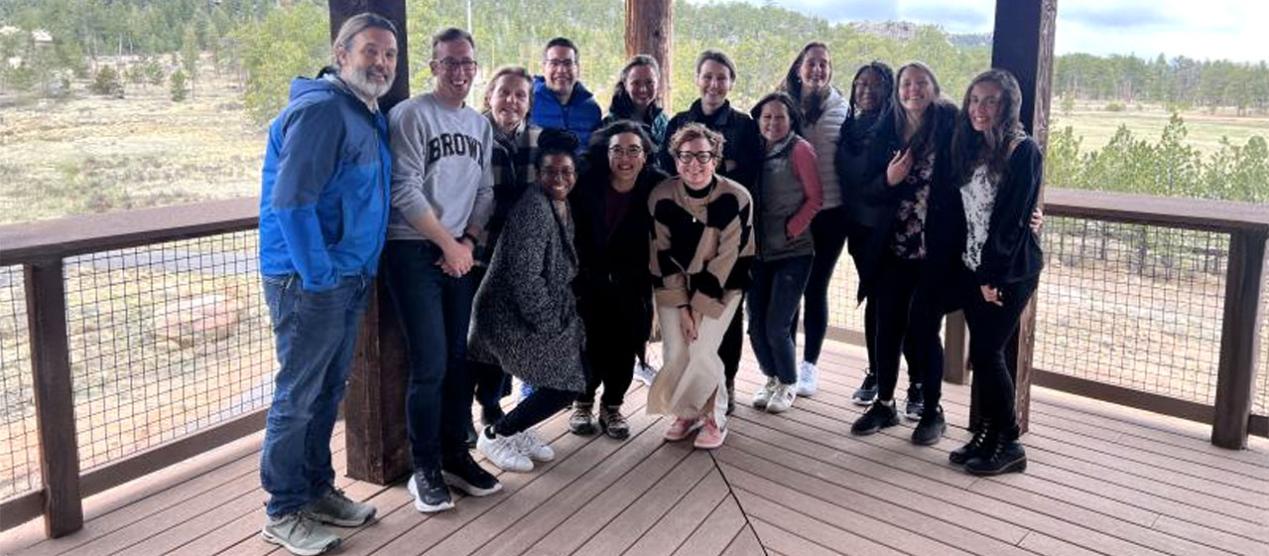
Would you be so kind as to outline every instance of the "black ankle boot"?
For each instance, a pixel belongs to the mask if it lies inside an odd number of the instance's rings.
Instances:
[[[990,476],[1013,472],[1023,472],[1026,468],[1027,462],[1025,450],[1018,440],[1018,431],[1001,431],[996,434],[996,439],[990,450],[983,450],[975,457],[966,462],[965,469],[970,474],[982,476]]]
[[[949,460],[952,464],[959,465],[964,465],[970,460],[976,457],[986,449],[990,450],[995,437],[987,423],[981,423],[979,429],[967,443],[949,453]]]

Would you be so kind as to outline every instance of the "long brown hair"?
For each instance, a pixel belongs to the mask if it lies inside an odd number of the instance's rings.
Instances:
[[[968,180],[976,165],[985,161],[990,177],[998,181],[1007,171],[1011,144],[1026,135],[1020,120],[1021,94],[1020,87],[1016,79],[1008,70],[992,69],[981,73],[972,80],[966,91],[952,141],[953,167],[956,176],[963,182]],[[992,128],[982,132],[974,130],[970,121],[969,106],[973,87],[981,83],[994,83],[1002,90],[999,108],[1000,113]]]
[[[900,82],[905,71],[916,70],[926,73],[930,78],[934,91],[935,97],[922,115],[921,121],[911,138],[903,147],[911,151],[914,157],[919,160],[927,156],[937,148],[937,143],[942,131],[940,127],[944,125],[938,115],[941,106],[951,106],[951,102],[942,96],[941,89],[936,76],[931,68],[923,62],[914,61],[901,66],[895,75],[891,101],[896,136],[902,143],[903,131],[908,124],[908,114],[900,99]]]
[[[786,93],[794,100],[802,114],[803,120],[809,124],[815,123],[822,114],[822,97],[810,106],[806,106],[802,81],[799,74],[807,53],[814,48],[822,48],[828,53],[827,44],[813,40],[805,45],[791,64],[782,83],[777,89]],[[830,59],[830,82],[831,80],[831,57]]]

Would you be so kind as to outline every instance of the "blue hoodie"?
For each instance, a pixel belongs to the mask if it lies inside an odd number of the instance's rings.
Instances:
[[[264,276],[299,275],[303,290],[316,292],[334,288],[343,275],[375,275],[385,236],[389,212],[391,164],[386,117],[373,111],[335,80],[298,78],[291,83],[289,104],[270,125],[267,150],[262,173],[259,231],[260,265]]]
[[[580,82],[576,82],[567,105],[561,105],[554,92],[546,86],[543,76],[535,76],[533,83],[533,99],[529,122],[543,129],[549,128],[564,129],[571,131],[577,135],[580,143],[578,150],[579,156],[585,152],[591,133],[598,128],[601,121],[601,109],[591,94]]]

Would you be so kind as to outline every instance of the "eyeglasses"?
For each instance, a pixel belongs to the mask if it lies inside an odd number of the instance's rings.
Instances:
[[[716,156],[713,152],[705,151],[700,152],[684,151],[678,151],[675,156],[678,162],[685,164],[690,163],[693,159],[702,164],[708,163],[716,158]]]
[[[619,146],[614,146],[609,148],[609,155],[615,158],[636,158],[641,157],[644,153],[644,149],[639,146],[632,146],[627,148],[623,148]]]
[[[575,176],[575,170],[571,169],[556,170],[556,169],[547,168],[542,171],[541,174],[545,180],[570,179]]]
[[[477,61],[470,59],[457,60],[452,58],[445,58],[438,61],[446,71],[453,71],[457,69],[460,69],[464,71],[473,71],[478,65]]]
[[[553,68],[559,68],[568,69],[573,67],[576,63],[573,59],[548,59],[547,62],[548,65]]]

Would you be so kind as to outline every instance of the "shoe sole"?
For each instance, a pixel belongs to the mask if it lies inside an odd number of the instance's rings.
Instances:
[[[305,549],[293,546],[262,529],[261,534],[263,540],[269,543],[281,546],[292,553],[301,556],[316,556],[337,548],[341,543],[341,539],[337,538],[327,545],[323,547],[314,549]]]
[[[586,425],[588,426],[580,427],[582,426],[576,427],[570,426],[569,429],[571,433],[578,435],[585,436],[589,436],[593,435],[597,432],[597,428],[593,425]]]
[[[669,434],[669,430],[663,437],[665,441],[676,442],[684,440],[703,427],[704,423],[703,421],[699,421],[688,429],[685,433],[680,436],[673,436]]]
[[[453,501],[451,500],[435,505],[430,505],[423,502],[419,496],[413,480],[409,479],[407,482],[407,489],[414,499],[414,506],[417,511],[424,513],[434,513],[451,509],[454,507]]]
[[[1025,472],[1027,465],[1027,459],[1023,457],[997,469],[993,470],[977,470],[966,466],[965,471],[971,475],[980,476],[995,476],[1015,472]]]
[[[946,426],[939,429],[939,433],[929,440],[918,439],[915,434],[915,429],[911,440],[913,444],[921,446],[931,446],[940,442],[946,430]]]
[[[629,429],[615,431],[607,425],[607,423],[601,420],[599,423],[601,430],[605,436],[618,440],[626,440],[629,436]]]
[[[876,394],[870,398],[866,399],[861,397],[856,396],[852,396],[851,400],[854,405],[859,406],[867,406],[872,404],[876,398]]]
[[[719,439],[716,443],[706,444],[699,442],[699,436],[697,441],[693,444],[695,448],[699,449],[710,450],[716,449],[722,446],[727,436],[728,432],[727,430],[723,430]]]
[[[358,527],[366,524],[372,521],[376,515],[376,511],[372,510],[368,516],[360,520],[346,520],[334,518],[330,518],[313,513],[309,513],[321,523],[341,527]]]
[[[442,469],[442,474],[445,484],[453,488],[457,489],[470,496],[477,497],[484,497],[499,492],[502,488],[501,482],[495,482],[494,486],[489,488],[483,489],[473,485],[458,475]]]
[[[850,433],[857,436],[866,436],[878,433],[883,429],[899,425],[898,417],[892,421],[885,423],[877,427],[868,429],[856,430],[853,426]]]
[[[919,421],[921,417],[921,413],[915,413],[905,412],[904,417],[907,421],[913,421],[911,422]]]

